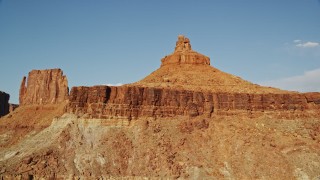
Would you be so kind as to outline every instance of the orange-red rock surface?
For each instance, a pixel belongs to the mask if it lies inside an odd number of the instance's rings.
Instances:
[[[9,101],[10,95],[4,92],[0,91],[0,117],[5,115],[9,113]]]
[[[68,99],[68,84],[67,77],[63,75],[62,69],[48,69],[46,70],[33,70],[29,72],[28,77],[23,77],[20,88],[20,92],[19,97],[20,105],[25,105],[40,104],[38,105],[51,104],[60,103]]]
[[[262,112],[268,112],[272,114],[277,114],[278,118],[311,117],[318,117],[320,114],[320,93],[288,94],[259,94],[237,93],[209,93],[192,91],[163,89],[146,87],[129,87],[125,86],[119,87],[97,86],[91,87],[73,87],[70,94],[69,105],[68,111],[77,114],[86,114],[93,118],[105,118],[118,117],[122,118],[135,119],[143,117],[156,117],[192,116],[193,117],[203,115],[210,117],[215,114],[222,115],[246,114],[247,115],[258,114]]]

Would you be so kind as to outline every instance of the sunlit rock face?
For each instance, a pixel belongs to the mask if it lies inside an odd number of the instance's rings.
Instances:
[[[46,70],[33,70],[29,72],[28,77],[23,77],[20,88],[20,93],[19,97],[20,105],[27,105],[36,104],[40,105],[49,104],[54,104],[62,102],[68,99],[68,82],[67,77],[63,75],[63,71],[60,69],[48,69]]]

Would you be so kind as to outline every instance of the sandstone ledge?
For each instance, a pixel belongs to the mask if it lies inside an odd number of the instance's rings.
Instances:
[[[67,111],[73,113],[80,115],[86,114],[91,118],[122,118],[135,119],[141,117],[151,117],[155,118],[160,117],[188,116],[193,117],[203,115],[210,117],[216,115],[238,115],[243,114],[249,117],[254,117],[258,115],[267,114],[276,116],[280,118],[318,117],[320,114],[320,93],[288,94],[266,94],[224,93],[210,93],[181,90],[175,90],[145,87],[132,87],[122,86],[118,87],[106,86],[82,87],[73,87],[71,91]]]

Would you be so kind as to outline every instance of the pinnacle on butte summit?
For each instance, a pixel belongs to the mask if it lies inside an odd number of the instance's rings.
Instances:
[[[171,54],[165,57],[161,60],[162,62],[161,66],[164,66],[170,64],[189,64],[210,65],[210,58],[197,52],[192,50],[191,47],[190,40],[182,35],[179,35],[177,40],[175,49],[174,53]]]
[[[188,51],[192,50],[191,47],[190,40],[182,35],[179,35],[178,37],[178,41],[176,43],[175,52]]]

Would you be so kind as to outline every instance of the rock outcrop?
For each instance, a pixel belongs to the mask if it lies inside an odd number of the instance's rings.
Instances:
[[[29,105],[36,104],[40,105],[49,104],[54,104],[62,102],[68,99],[68,84],[67,77],[63,75],[62,69],[49,69],[47,70],[33,70],[29,73],[28,78],[24,77],[21,83],[20,89],[20,93],[19,97],[20,105]]]
[[[320,93],[290,94],[249,94],[241,93],[237,94],[223,93],[209,93],[190,91],[153,88],[143,87],[125,87],[94,86],[92,87],[73,87],[70,94],[68,111],[80,115],[86,114],[93,118],[117,118],[136,119],[140,117],[151,117],[155,118],[162,117],[187,116],[193,117],[203,115],[210,117],[214,115],[235,115],[244,114],[247,116],[254,116],[267,113],[278,116],[276,118],[291,118],[308,116],[309,117],[316,117],[320,115]]]
[[[175,51],[171,54],[165,57],[160,61],[162,62],[161,66],[163,66],[171,64],[192,64],[196,65],[200,64],[205,65],[210,65],[210,58],[197,52],[192,50],[190,42],[190,40],[182,35],[179,35],[176,44]]]
[[[4,92],[0,91],[0,117],[1,117],[9,113],[9,101],[10,95]]]

